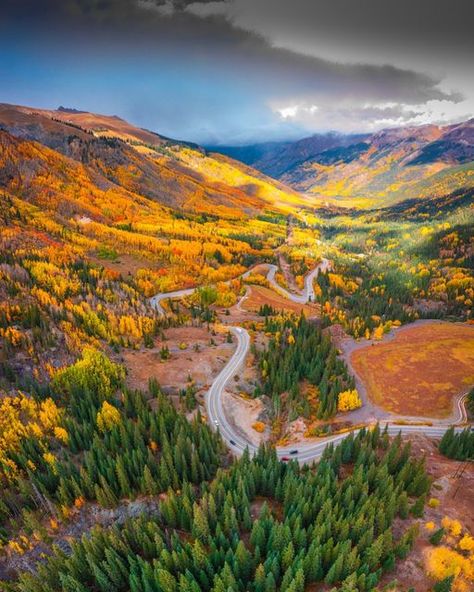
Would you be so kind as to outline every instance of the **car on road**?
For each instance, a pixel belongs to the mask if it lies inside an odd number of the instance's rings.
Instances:
[[[292,450],[291,450],[289,454],[291,455],[295,455],[298,454],[298,450],[296,449]]]
[[[236,446],[236,442],[234,440],[230,439],[229,441],[231,445],[232,445]]]
[[[286,462],[290,460],[290,458],[286,456],[283,456],[281,459],[281,461]]]
[[[218,420],[216,419],[215,418],[214,422],[217,427],[219,424]]]

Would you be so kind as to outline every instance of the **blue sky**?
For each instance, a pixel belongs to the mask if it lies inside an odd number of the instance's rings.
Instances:
[[[362,4],[340,1],[346,7],[347,19],[334,14],[334,2],[302,0],[229,0],[222,2],[197,2],[154,0],[73,0],[15,1],[0,7],[0,101],[55,109],[59,105],[117,115],[165,135],[205,143],[239,143],[296,138],[330,130],[345,132],[373,131],[382,127],[462,120],[473,115],[472,36],[464,34],[465,21],[458,11],[458,21],[430,21],[430,13],[410,8],[411,26],[380,10],[380,4],[369,0]],[[350,14],[354,4],[358,4],[358,13]],[[434,5],[420,0],[418,6]]]

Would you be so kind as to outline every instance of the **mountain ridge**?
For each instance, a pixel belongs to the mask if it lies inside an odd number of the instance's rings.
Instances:
[[[236,148],[221,147],[222,152],[244,156],[249,164],[276,178],[294,189],[317,199],[342,201],[349,206],[358,199],[364,199],[377,207],[402,200],[426,196],[426,186],[432,181],[439,196],[443,191],[442,185],[444,181],[448,191],[472,186],[474,182],[474,118],[463,122],[444,126],[433,124],[385,129],[371,134],[350,135],[332,134],[317,134],[292,143],[254,145]]]
[[[128,191],[152,199],[169,207],[218,214],[222,216],[253,215],[268,207],[281,211],[288,211],[305,201],[297,192],[245,165],[222,155],[213,156],[200,147],[163,137],[156,133],[138,128],[115,116],[98,115],[87,112],[63,112],[0,104],[0,129],[27,142],[35,142],[83,165],[100,177]]]

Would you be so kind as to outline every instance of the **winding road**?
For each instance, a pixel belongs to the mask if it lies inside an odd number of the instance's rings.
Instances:
[[[295,294],[288,291],[276,282],[275,277],[278,267],[275,265],[269,265],[269,270],[267,275],[267,279],[272,287],[279,293],[288,299],[301,304],[314,301],[315,297],[313,282],[314,280],[320,272],[326,272],[331,266],[329,260],[323,258],[321,262],[308,274],[304,277],[304,288],[301,294]]]
[[[228,327],[237,341],[237,347],[229,361],[214,380],[205,397],[208,421],[214,430],[219,430],[221,436],[231,451],[237,455],[241,455],[247,448],[252,456],[256,453],[257,447],[242,436],[227,419],[222,403],[223,393],[227,385],[238,373],[244,364],[250,345],[250,335],[243,327]],[[302,463],[309,463],[319,459],[328,445],[339,443],[350,434],[358,434],[359,428],[352,431],[320,439],[315,442],[300,443],[290,446],[277,448],[277,455],[281,458],[287,460],[292,457]],[[277,284],[275,280],[276,266],[270,264],[267,278],[272,287],[287,298],[298,303],[306,303],[314,298],[313,281],[321,271],[327,271],[330,267],[330,262],[324,258],[305,278],[303,294],[292,294]],[[386,422],[389,435],[421,433],[434,438],[440,438],[449,427],[445,425],[400,425]],[[149,300],[161,316],[167,313],[161,305],[162,301],[171,298],[179,298],[192,294],[197,288],[192,288],[166,293],[157,294]],[[461,424],[468,420],[464,403],[466,395],[457,400]],[[239,277],[246,277],[252,272],[249,270]],[[463,427],[457,427],[455,431],[461,431]],[[382,430],[386,424],[381,423]]]
[[[166,315],[165,309],[161,306],[161,302],[165,300],[181,298],[193,294],[199,287],[194,287],[170,292],[162,293],[157,294],[149,299],[151,306],[162,316]],[[253,269],[251,268],[236,278],[237,279],[241,278],[244,279],[249,276]],[[233,280],[229,280],[223,283],[229,284]]]

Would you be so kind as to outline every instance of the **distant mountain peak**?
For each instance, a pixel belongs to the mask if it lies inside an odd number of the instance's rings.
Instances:
[[[74,113],[78,114],[82,113],[86,113],[86,111],[80,110],[73,108],[66,107],[62,106],[59,106],[57,109],[58,112],[69,113]]]

